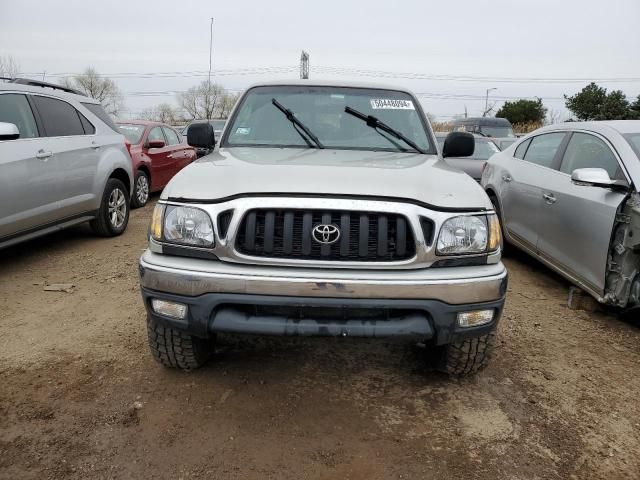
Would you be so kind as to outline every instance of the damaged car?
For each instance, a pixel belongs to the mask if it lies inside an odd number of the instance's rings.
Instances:
[[[597,299],[600,303],[615,307],[627,313],[636,313],[640,308],[640,196],[637,189],[640,184],[640,120],[573,122],[545,127],[530,134],[489,160],[483,173],[481,183],[493,203],[501,221],[504,241],[530,254]]]

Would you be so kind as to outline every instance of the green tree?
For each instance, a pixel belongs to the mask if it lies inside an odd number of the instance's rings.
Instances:
[[[572,96],[565,95],[565,106],[580,120],[588,121],[593,120],[609,120],[639,118],[636,108],[639,100],[631,105],[622,91],[618,90],[607,93],[607,89],[592,82],[579,92]]]
[[[638,95],[638,96],[635,101],[635,102],[630,105],[630,109],[633,115],[633,118],[638,119],[640,119],[640,95]]]
[[[545,118],[547,110],[544,106],[541,99],[539,98],[535,100],[522,99],[512,102],[507,101],[503,105],[496,113],[496,117],[505,118],[513,124],[532,123],[542,123]]]

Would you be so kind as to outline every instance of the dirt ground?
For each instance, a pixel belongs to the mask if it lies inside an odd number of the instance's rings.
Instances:
[[[146,344],[145,316],[137,286],[137,259],[145,247],[145,236],[152,206],[133,212],[127,234],[115,239],[97,239],[84,226],[0,251],[0,479],[72,478],[273,479],[391,479],[470,478],[493,479],[640,478],[640,328],[608,314],[569,310],[566,306],[568,284],[535,261],[517,253],[505,259],[510,275],[508,302],[499,330],[499,345],[491,366],[473,379],[455,381],[420,368],[419,349],[407,344],[351,339],[274,339],[222,338],[215,361],[199,371],[188,373],[164,369],[153,361]],[[44,292],[45,284],[74,283],[72,292]]]

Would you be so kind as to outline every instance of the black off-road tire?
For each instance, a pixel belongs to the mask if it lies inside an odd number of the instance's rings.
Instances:
[[[130,209],[130,201],[128,191],[123,182],[115,178],[110,178],[105,187],[97,217],[90,222],[91,229],[98,235],[105,237],[112,237],[120,235],[125,231],[128,224]],[[109,214],[109,202],[112,195],[116,189],[120,191],[124,197],[124,222],[120,225],[114,225],[110,219]]]
[[[491,357],[493,351],[496,335],[496,331],[492,331],[487,334],[477,337],[467,338],[461,341],[438,347],[438,351],[436,369],[447,374],[458,377],[462,377],[472,375],[478,372],[487,366]]]
[[[134,186],[134,190],[131,196],[131,207],[135,209],[144,207],[147,203],[149,199],[151,191],[150,190],[151,186],[149,177],[143,170],[138,170],[135,177]],[[146,183],[146,192],[144,186]]]
[[[147,321],[148,341],[151,352],[156,361],[166,367],[187,370],[191,370],[196,369],[204,365],[211,356],[213,352],[213,341],[192,336],[182,331],[156,324],[152,321]]]

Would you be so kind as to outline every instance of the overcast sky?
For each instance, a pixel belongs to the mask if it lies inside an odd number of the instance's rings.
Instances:
[[[567,117],[562,95],[578,91],[590,80],[635,78],[630,81],[598,81],[609,89],[620,89],[634,99],[640,92],[640,0],[560,0],[354,1],[345,0],[287,1],[246,0],[242,1],[158,0],[152,2],[111,0],[107,2],[77,1],[0,0],[0,55],[13,55],[23,73],[46,72],[46,80],[56,80],[55,73],[74,73],[92,65],[102,74],[153,73],[148,79],[121,75],[115,79],[125,95],[126,106],[132,116],[149,106],[165,101],[176,104],[172,93],[141,96],[141,92],[170,92],[184,90],[204,79],[209,66],[209,17],[214,17],[213,80],[234,91],[264,79],[297,78],[300,52],[303,48],[310,53],[310,78],[336,78],[376,81],[407,86],[420,95],[426,109],[442,119],[463,112],[466,104],[470,115],[481,114],[486,88],[498,88],[489,95],[496,101],[508,97],[542,97],[546,106]],[[356,75],[355,69],[393,73],[384,77]],[[533,80],[538,79],[582,79],[574,82],[554,83]],[[157,72],[176,72],[173,77],[158,77]],[[455,79],[435,80],[428,76],[451,76]],[[506,83],[505,78],[525,79]],[[403,78],[418,73],[419,79]],[[236,73],[247,68],[250,74]]]

